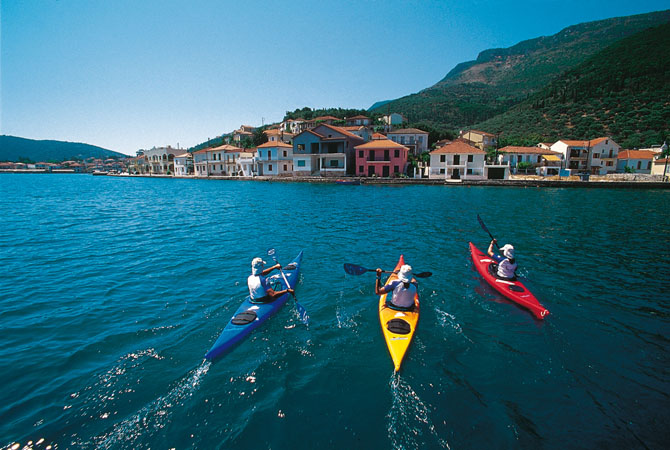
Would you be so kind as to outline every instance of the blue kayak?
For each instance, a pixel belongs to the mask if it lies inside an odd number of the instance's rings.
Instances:
[[[252,302],[248,296],[237,310],[205,357],[208,361],[214,360],[220,357],[244,339],[255,329],[276,313],[287,301],[291,296],[289,292],[271,302]],[[294,289],[298,281],[300,266],[303,254],[302,250],[295,259],[286,266],[283,270],[290,287]],[[268,285],[275,290],[282,290],[287,288],[286,284],[280,273],[277,271],[267,278]]]

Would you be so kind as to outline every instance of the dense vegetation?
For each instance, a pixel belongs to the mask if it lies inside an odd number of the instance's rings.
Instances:
[[[641,32],[618,42],[598,53],[581,64],[566,72],[543,89],[506,113],[475,126],[496,132],[500,131],[508,143],[530,142],[542,140],[552,141],[561,138],[583,139],[600,136],[610,136],[625,148],[637,148],[661,143],[666,139],[670,140],[670,77],[667,72],[670,67],[670,22]]]
[[[11,136],[3,135],[0,138],[0,161],[25,162],[60,162],[66,160],[82,160],[90,157],[99,158],[113,158],[126,157],[127,155],[117,152],[88,144],[67,142],[50,140],[44,140],[40,141]]]
[[[364,115],[370,118],[370,114],[366,110],[362,109],[327,108],[317,109],[312,109],[308,107],[304,107],[294,110],[293,112],[287,111],[283,119],[283,121],[290,119],[304,119],[308,120],[322,116],[333,116],[342,119],[359,115]]]
[[[570,69],[617,41],[646,29],[670,21],[670,11],[665,11],[587,23],[569,27],[554,35],[525,41],[506,49],[492,49],[481,52],[477,60],[459,64],[439,83],[418,93],[378,105],[370,112],[400,112],[413,122],[422,121],[453,130],[468,127],[491,118],[506,111],[513,106],[527,99],[530,94],[536,92],[565,71]]]

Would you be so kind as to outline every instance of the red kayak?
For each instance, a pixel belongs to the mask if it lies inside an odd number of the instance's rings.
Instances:
[[[486,254],[477,249],[474,244],[469,243],[471,255],[475,266],[480,275],[496,290],[505,297],[510,300],[529,310],[537,319],[543,319],[550,313],[523,284],[517,280],[510,280],[502,279],[496,276],[497,268],[497,263]]]

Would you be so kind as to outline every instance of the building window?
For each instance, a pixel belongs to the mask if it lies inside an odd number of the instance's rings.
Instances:
[[[641,161],[639,161],[638,160],[637,167],[638,170],[641,169]]]
[[[268,167],[268,171],[272,172],[271,171],[273,170],[273,168],[272,164],[269,164]]]
[[[471,155],[468,155],[467,160],[469,162],[473,162],[473,155],[469,154]]]
[[[289,169],[287,169],[287,164],[284,164],[284,170],[285,172]]]
[[[423,143],[423,136],[418,136],[417,139],[418,143]]]
[[[440,162],[444,163],[445,161],[446,163],[446,155],[440,155]]]
[[[394,173],[398,173],[400,172],[399,168],[400,167],[396,165],[395,167],[394,165]]]
[[[613,162],[611,161],[607,161],[606,165],[608,166],[612,166],[613,164]]]
[[[468,168],[466,173],[468,174],[466,175],[473,175],[473,169]]]
[[[441,174],[445,174],[445,169],[443,168],[441,168],[439,172]]]
[[[364,173],[364,166],[359,166],[359,173]]]
[[[359,158],[364,158],[364,152],[363,150],[359,150]]]
[[[298,160],[297,162],[297,166],[300,167],[305,167],[306,163],[306,161],[304,160]]]
[[[400,156],[400,150],[396,149],[395,151],[394,149],[394,156],[395,158],[399,158]]]
[[[390,159],[389,154],[390,156],[390,154],[389,150],[384,150],[384,161],[389,161]]]
[[[338,167],[338,161],[336,160],[331,160],[330,162],[330,166],[336,168]]]
[[[297,144],[297,149],[300,153],[301,152],[305,150],[305,144]]]
[[[287,151],[283,151],[283,156],[286,157],[287,157]]]

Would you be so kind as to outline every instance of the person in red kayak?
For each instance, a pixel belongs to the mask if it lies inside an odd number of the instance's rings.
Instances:
[[[280,264],[277,264],[266,269],[264,269],[265,262],[260,258],[254,258],[251,263],[252,273],[248,278],[248,285],[251,301],[258,302],[267,302],[272,301],[277,298],[286,293],[294,293],[293,289],[289,288],[281,291],[275,291],[267,284],[265,276],[273,270],[282,268]]]
[[[516,274],[515,274],[517,267],[514,256],[514,247],[510,244],[506,244],[498,250],[503,254],[501,255],[494,254],[493,247],[497,242],[497,239],[493,239],[490,244],[487,253],[492,259],[498,263],[497,276],[504,279],[511,280],[516,279]]]
[[[392,309],[409,310],[414,309],[414,301],[417,291],[416,284],[411,282],[412,278],[412,267],[408,265],[402,265],[398,273],[398,279],[381,287],[381,277],[382,269],[378,268],[376,270],[377,276],[375,286],[375,293],[379,296],[392,291],[390,302],[387,295],[387,303]]]

